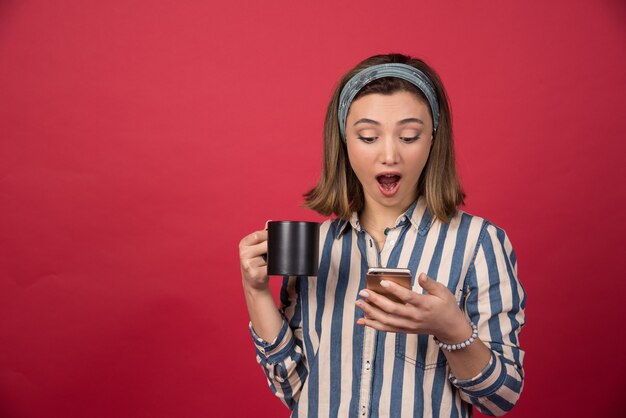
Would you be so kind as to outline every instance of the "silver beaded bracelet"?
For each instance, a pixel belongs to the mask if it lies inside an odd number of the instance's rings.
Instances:
[[[441,349],[445,349],[449,352],[461,349],[466,347],[473,343],[478,337],[478,330],[476,325],[470,321],[469,323],[472,327],[472,335],[466,340],[460,343],[456,344],[449,344],[443,343],[433,336],[435,342]]]

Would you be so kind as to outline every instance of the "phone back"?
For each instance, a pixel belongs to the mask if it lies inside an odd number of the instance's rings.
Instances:
[[[380,281],[383,280],[394,282],[407,289],[411,289],[411,274],[392,272],[382,272],[374,274],[368,272],[366,276],[366,287],[371,290],[386,297],[395,302],[402,303],[402,300],[401,300],[391,293],[385,288],[380,285]]]

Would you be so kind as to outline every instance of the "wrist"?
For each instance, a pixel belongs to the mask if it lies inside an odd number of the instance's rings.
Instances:
[[[471,335],[467,339],[453,343],[448,343],[440,341],[437,337],[434,337],[434,341],[439,347],[441,349],[445,350],[449,352],[458,350],[463,349],[469,346],[478,339],[478,330],[476,325],[472,322],[468,322],[471,329]]]
[[[460,314],[454,324],[454,325],[447,327],[444,332],[438,333],[433,336],[439,341],[448,344],[455,344],[467,340],[471,336],[473,332],[472,323],[468,321],[463,314],[459,311]]]
[[[244,280],[242,280],[243,287],[245,295],[251,297],[257,297],[261,295],[271,294],[269,283],[261,285],[258,284],[252,285]]]

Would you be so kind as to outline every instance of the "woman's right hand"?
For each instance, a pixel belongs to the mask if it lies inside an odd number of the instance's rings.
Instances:
[[[244,287],[253,290],[263,291],[269,289],[269,278],[267,272],[267,264],[262,255],[267,254],[267,242],[268,234],[267,230],[261,230],[253,233],[245,237],[241,240],[239,245],[240,265],[242,275],[242,279]]]
[[[266,341],[274,341],[279,333],[284,320],[277,307],[270,289],[266,260],[261,256],[267,253],[267,243],[268,235],[266,222],[265,230],[257,231],[243,238],[239,244],[240,264],[245,298],[252,326],[257,335]]]

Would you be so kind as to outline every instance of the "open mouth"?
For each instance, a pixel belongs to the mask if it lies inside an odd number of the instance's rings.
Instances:
[[[382,193],[388,196],[394,195],[396,191],[401,178],[400,174],[382,174],[375,177],[379,183],[379,187]]]

